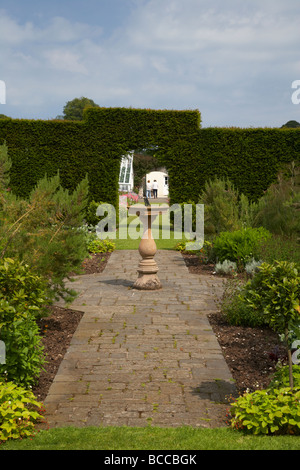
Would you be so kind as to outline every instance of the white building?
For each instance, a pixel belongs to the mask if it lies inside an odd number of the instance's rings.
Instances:
[[[155,180],[156,180],[158,184],[158,188],[157,197],[161,198],[164,197],[168,197],[169,191],[169,182],[168,173],[163,169],[160,171],[153,171],[147,174],[146,175],[145,181],[151,180],[150,181],[151,188],[154,181]]]
[[[122,157],[120,166],[119,181],[119,192],[132,192],[134,185],[134,178],[133,165],[134,151],[133,151]],[[141,187],[139,191],[141,198],[145,192],[145,187],[146,181],[150,180],[151,189],[155,179],[158,184],[158,193],[157,195],[159,198],[168,197],[169,193],[169,179],[167,171],[163,168],[158,171],[153,171],[147,174],[143,179],[143,187]]]

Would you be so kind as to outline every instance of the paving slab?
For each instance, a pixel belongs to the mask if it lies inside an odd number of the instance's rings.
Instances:
[[[209,275],[190,274],[182,256],[179,252],[167,250],[158,251],[155,258],[159,267],[158,275],[162,283],[162,289],[155,291],[139,291],[131,288],[137,277],[137,269],[140,258],[138,251],[118,250],[113,252],[103,273],[77,276],[70,285],[79,295],[70,307],[84,313],[45,400],[46,416],[50,427],[78,426],[150,426],[175,427],[185,425],[196,427],[215,427],[224,426],[224,412],[228,406],[227,397],[235,392],[234,383],[218,342],[206,315],[217,310],[217,301],[223,293],[223,280]]]

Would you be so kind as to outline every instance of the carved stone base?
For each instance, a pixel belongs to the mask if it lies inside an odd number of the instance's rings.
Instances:
[[[145,290],[158,290],[162,288],[161,282],[156,274],[145,274],[139,273],[138,279],[135,282],[133,286],[134,289]]]
[[[148,256],[143,258],[140,262],[137,270],[139,274],[137,279],[132,287],[141,290],[156,290],[162,287],[161,283],[157,275],[158,270],[159,270],[156,262],[153,258],[153,252],[151,257],[149,253]],[[151,240],[151,244],[154,242]],[[144,251],[143,253],[144,257],[145,255]],[[153,244],[152,247],[153,249]]]

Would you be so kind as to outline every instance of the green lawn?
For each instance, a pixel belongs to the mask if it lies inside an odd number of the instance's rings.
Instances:
[[[139,227],[139,219],[134,216],[127,217],[127,226],[121,224],[117,231],[115,240],[113,240],[117,250],[121,250],[125,249],[132,250],[138,249],[142,234]],[[161,217],[155,222],[152,230],[152,234],[158,249],[173,250],[180,241],[187,240],[183,233],[173,232],[171,229],[169,233],[167,226],[162,228],[162,221]]]
[[[300,450],[300,436],[247,436],[239,431],[235,431],[228,428],[204,429],[197,429],[188,427],[172,428],[166,428],[148,427],[144,428],[118,427],[97,427],[75,428],[71,427],[52,429],[48,431],[40,431],[36,437],[24,439],[19,441],[11,441],[1,445],[0,450],[186,450]]]

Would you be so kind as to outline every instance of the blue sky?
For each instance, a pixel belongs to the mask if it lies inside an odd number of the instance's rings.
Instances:
[[[202,113],[202,126],[277,127],[292,119],[300,121],[300,105],[292,102],[292,83],[300,78],[300,0],[71,0],[0,0],[0,79],[6,84],[6,101],[0,100],[0,113],[16,118],[51,119],[62,113],[66,102],[76,97],[87,96],[101,106],[161,109],[197,109]]]

